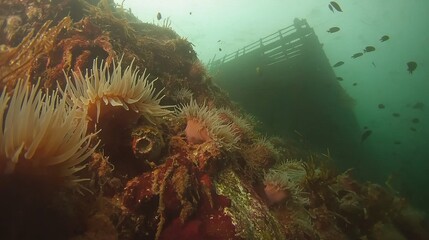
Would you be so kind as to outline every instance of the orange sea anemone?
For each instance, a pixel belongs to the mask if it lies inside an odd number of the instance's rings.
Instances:
[[[178,108],[178,116],[186,119],[187,124],[185,132],[188,143],[195,144],[199,144],[210,141],[217,145],[220,148],[231,150],[236,149],[239,138],[234,133],[231,124],[225,124],[219,116],[219,113],[217,109],[210,109],[204,104],[200,107],[194,99],[189,104],[185,104]]]
[[[0,98],[0,176],[13,174],[38,176],[55,179],[56,182],[63,181],[65,185],[76,186],[78,179],[73,175],[84,167],[80,164],[93,153],[96,146],[91,146],[91,140],[95,134],[87,134],[87,122],[77,117],[82,113],[75,107],[69,106],[66,100],[60,98],[56,90],[50,96],[38,89],[38,83],[31,87],[19,80],[10,97],[4,90]]]
[[[68,86],[64,93],[71,98],[74,104],[78,105],[80,108],[88,110],[88,115],[93,119],[95,116],[97,123],[101,114],[105,114],[109,111],[101,111],[103,101],[105,106],[112,107],[121,107],[126,110],[132,110],[139,115],[146,117],[146,119],[151,120],[155,117],[160,117],[169,114],[168,106],[161,106],[160,103],[162,96],[160,96],[161,92],[155,93],[154,82],[156,79],[149,81],[149,74],[146,74],[146,70],[140,76],[138,68],[133,68],[133,62],[123,70],[121,65],[122,59],[116,64],[113,61],[113,69],[109,72],[109,64],[102,62],[99,66],[97,58],[93,63],[93,68],[83,75],[81,71],[77,72],[73,72],[74,81],[68,79]]]

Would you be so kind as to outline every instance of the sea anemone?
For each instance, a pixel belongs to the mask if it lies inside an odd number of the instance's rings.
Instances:
[[[154,83],[155,79],[151,81],[148,80],[150,74],[146,74],[146,69],[140,77],[138,68],[133,68],[133,61],[123,72],[121,64],[122,58],[116,65],[113,61],[113,68],[111,72],[109,70],[109,65],[103,61],[99,66],[97,58],[93,62],[93,68],[83,75],[81,71],[73,73],[74,82],[68,77],[68,86],[65,91],[76,105],[83,109],[87,109],[89,115],[94,121],[94,106],[96,121],[99,122],[100,112],[105,115],[110,111],[101,112],[101,105],[102,101],[107,106],[115,107],[119,106],[128,111],[130,109],[142,116],[151,121],[155,117],[160,117],[169,114],[168,106],[160,106],[160,102],[162,98],[161,92],[155,93]]]
[[[228,150],[232,150],[238,148],[237,145],[239,138],[235,135],[231,124],[225,124],[219,116],[219,113],[217,109],[210,109],[204,104],[200,107],[194,99],[189,104],[185,104],[178,108],[178,116],[186,119],[187,123],[185,131],[187,142],[193,144],[200,144],[206,142],[213,142],[220,148],[224,148]]]
[[[290,161],[286,161],[276,165],[265,174],[264,179],[265,188],[265,192],[270,204],[278,203],[288,199],[292,199],[296,203],[303,205],[309,205],[309,199],[303,191],[303,186],[306,179],[307,173],[302,162],[294,160]],[[284,198],[280,198],[279,196],[284,196]],[[272,199],[269,197],[274,196]]]
[[[78,118],[80,111],[75,107],[69,106],[66,100],[60,98],[56,90],[51,94],[42,93],[38,88],[39,83],[31,87],[19,80],[10,97],[4,90],[0,99],[0,176],[15,174],[26,176],[38,176],[59,181],[68,186],[76,186],[79,180],[73,175],[84,167],[80,164],[93,153],[96,146],[91,146],[91,140],[95,134],[87,134],[87,121]]]
[[[193,99],[193,95],[192,91],[186,88],[181,88],[173,94],[172,98],[176,101],[181,102],[187,102]]]
[[[246,137],[246,136],[250,136],[253,132],[254,122],[251,117],[250,115],[242,117],[233,112],[232,110],[228,108],[223,107],[219,109],[219,115],[222,120],[226,123],[231,124],[231,125],[233,129],[234,133],[242,139]]]
[[[259,138],[252,144],[249,147],[242,150],[241,153],[247,164],[252,171],[261,172],[265,169],[269,168],[279,160],[280,156],[279,152],[268,139],[264,137],[265,138]]]

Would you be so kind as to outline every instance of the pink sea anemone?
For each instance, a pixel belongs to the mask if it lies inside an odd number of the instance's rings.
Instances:
[[[185,104],[178,108],[177,116],[182,117],[186,119],[187,125],[185,131],[187,142],[193,144],[199,144],[207,142],[211,142],[220,148],[223,148],[227,150],[232,150],[238,148],[237,144],[239,139],[234,133],[231,124],[225,124],[219,116],[219,113],[217,109],[209,109],[209,107],[204,104],[202,106],[198,105],[196,101],[192,100],[189,104]]]
[[[307,173],[301,161],[292,160],[290,161],[286,161],[276,165],[267,172],[264,177],[264,183],[265,187],[264,189],[266,196],[271,204],[278,203],[282,201],[291,200],[298,204],[305,205],[309,205],[309,199],[307,195],[303,190],[304,184],[306,179]]]

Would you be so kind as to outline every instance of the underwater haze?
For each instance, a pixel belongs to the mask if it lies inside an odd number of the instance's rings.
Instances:
[[[331,1],[311,0],[255,0],[251,1],[241,0],[179,0],[133,1],[127,0],[122,4],[142,21],[160,24],[166,19],[171,20],[171,27],[180,35],[192,42],[200,60],[205,63],[235,51],[263,37],[292,24],[295,18],[305,19],[316,33],[331,64],[343,61],[343,65],[334,68],[336,76],[342,78],[341,86],[356,102],[354,112],[363,133],[369,129],[371,133],[362,145],[361,150],[365,157],[361,161],[361,177],[388,185],[408,197],[420,207],[428,210],[429,192],[426,187],[429,182],[429,33],[427,25],[429,21],[429,0],[336,0],[342,12],[329,5]],[[237,79],[237,84],[246,84],[246,79]],[[328,30],[338,26],[338,31]],[[365,47],[374,47],[369,49],[364,53]]]

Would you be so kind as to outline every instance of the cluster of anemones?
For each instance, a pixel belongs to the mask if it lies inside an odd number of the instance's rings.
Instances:
[[[302,162],[295,160],[286,161],[276,165],[267,172],[264,177],[264,181],[265,189],[264,187],[265,194],[270,204],[274,204],[289,200],[291,200],[302,205],[309,205],[309,199],[303,190],[303,186],[305,182],[307,174],[306,170]]]
[[[74,185],[79,180],[73,175],[83,168],[82,164],[94,151],[98,144],[91,141],[97,133],[89,133],[88,117],[94,121],[99,119],[100,114],[109,117],[101,108],[101,101],[112,108],[119,107],[126,110],[131,110],[138,116],[143,116],[150,120],[154,117],[163,116],[171,112],[164,107],[159,105],[161,98],[160,93],[156,94],[152,82],[147,81],[149,75],[138,76],[138,69],[133,69],[131,64],[123,72],[119,61],[118,65],[113,64],[112,72],[110,72],[107,64],[102,64],[100,68],[95,59],[93,69],[84,75],[80,72],[73,72],[74,82],[69,78],[62,97],[56,90],[51,94],[45,93],[39,89],[39,84],[29,87],[25,81],[19,81],[10,95],[4,89],[0,99],[0,176],[7,174],[13,174],[34,175],[57,179],[65,185]],[[123,120],[121,115],[115,119]]]
[[[184,104],[177,109],[177,116],[182,117],[186,120],[186,126],[185,133],[188,144],[200,144],[208,142],[211,142],[220,148],[231,150],[238,148],[239,137],[234,133],[233,126],[224,122],[219,115],[219,110],[215,108],[211,109],[206,104],[199,105],[194,99],[188,104]]]

